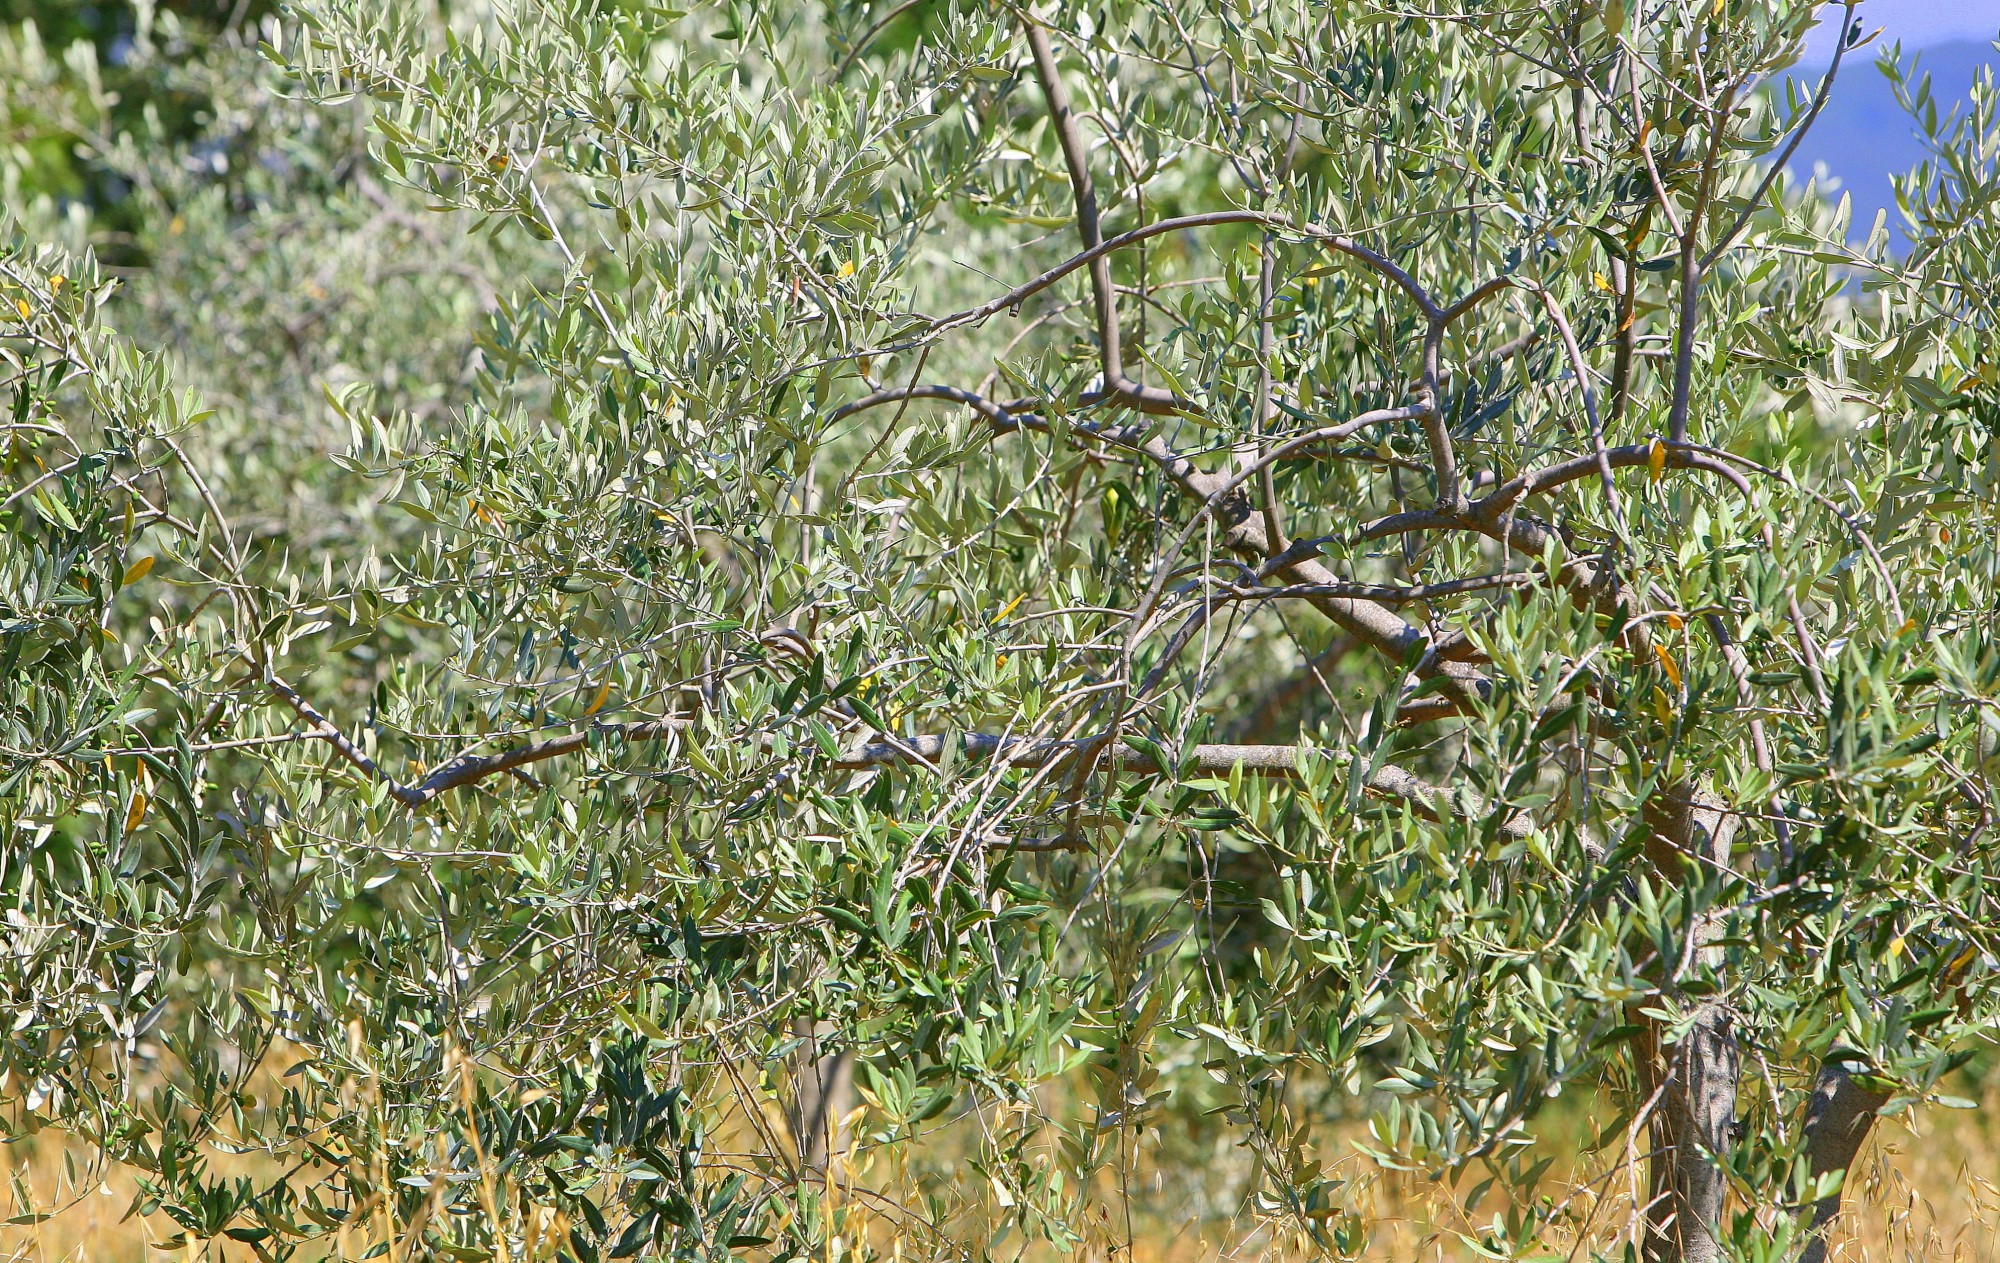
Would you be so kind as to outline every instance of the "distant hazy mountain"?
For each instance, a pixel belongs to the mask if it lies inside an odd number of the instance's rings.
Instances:
[[[1900,218],[1894,207],[1889,175],[1905,173],[1925,157],[1912,120],[1899,106],[1887,78],[1876,68],[1872,45],[1842,66],[1832,97],[1792,161],[1792,170],[1809,177],[1820,163],[1854,199],[1853,229],[1857,237],[1866,233],[1878,209],[1888,208],[1890,229],[1900,235]],[[1966,98],[1978,67],[2000,62],[1991,42],[1957,41],[1922,49],[1910,79],[1929,73],[1940,117]],[[1797,72],[1809,84],[1816,84],[1824,67]]]

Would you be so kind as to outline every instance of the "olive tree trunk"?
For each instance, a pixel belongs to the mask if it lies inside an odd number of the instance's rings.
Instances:
[[[1821,1069],[1807,1111],[1804,1132],[1811,1173],[1816,1177],[1833,1172],[1849,1174],[1880,1110],[1888,1098],[1887,1094],[1862,1087],[1842,1065],[1831,1062]],[[1797,1263],[1825,1263],[1829,1226],[1838,1214],[1845,1185],[1814,1203],[1805,1246]]]
[[[843,1151],[842,1120],[849,1110],[852,1096],[851,1051],[830,1042],[834,1027],[802,1018],[794,1030],[802,1041],[787,1058],[792,1093],[787,1105],[787,1119],[800,1165],[806,1171],[826,1172],[831,1159]]]
[[[1718,1236],[1728,1187],[1720,1159],[1734,1141],[1741,1056],[1732,1014],[1725,1002],[1713,1001],[1697,1005],[1690,1028],[1676,1042],[1656,1023],[1642,1046],[1641,1088],[1652,1103],[1645,1255],[1649,1263],[1714,1263],[1722,1256]],[[1726,865],[1739,818],[1708,791],[1684,784],[1665,788],[1648,803],[1645,815],[1648,860],[1663,885],[1685,881],[1691,866]],[[1684,967],[1715,962],[1720,951],[1710,945],[1721,929],[1714,913],[1703,913],[1691,925]],[[1663,989],[1673,997],[1678,970]]]

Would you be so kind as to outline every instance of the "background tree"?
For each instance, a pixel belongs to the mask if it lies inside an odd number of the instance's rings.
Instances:
[[[1993,1028],[1996,468],[2000,385],[1990,353],[1994,95],[1929,125],[1937,158],[1902,188],[1916,248],[1847,247],[1845,213],[1770,173],[1840,76],[1772,95],[1814,6],[1701,0],[1401,12],[1363,5],[872,6],[400,5],[314,0],[207,40],[133,39],[124,64],[202,102],[185,136],[120,121],[88,48],[59,63],[25,34],[6,45],[22,224],[4,259],[9,548],[0,569],[8,1127],[61,1125],[150,1174],[137,1209],[278,1258],[306,1248],[407,1257],[938,1255],[1131,1248],[1136,1221],[1184,1207],[1252,1245],[1354,1255],[1375,1235],[1342,1123],[1366,1119],[1360,1159],[1462,1189],[1452,1231],[1471,1253],[1820,1258],[1846,1170],[1876,1117],[1934,1101]],[[118,179],[138,270],[120,292],[28,170],[50,138],[87,179]],[[218,1174],[217,1146],[266,1153],[269,1175]]]

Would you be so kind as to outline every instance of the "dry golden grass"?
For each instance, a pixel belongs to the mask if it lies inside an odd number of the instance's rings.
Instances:
[[[1881,1124],[1859,1163],[1831,1255],[1837,1263],[1983,1263],[2000,1258],[2000,1093],[1996,1081],[1978,1111],[1931,1110]],[[0,1263],[252,1262],[256,1256],[248,1246],[228,1241],[166,1248],[178,1230],[164,1215],[124,1218],[138,1188],[128,1170],[93,1171],[51,1134],[40,1137],[0,1148],[10,1187],[0,1219],[56,1211],[40,1223],[0,1224]],[[1447,1192],[1406,1175],[1365,1171],[1357,1158],[1347,1165],[1354,1182],[1352,1207],[1379,1225],[1363,1257],[1371,1263],[1442,1263],[1473,1258],[1447,1229],[1456,1221]],[[1131,1251],[1094,1249],[1085,1253],[1115,1263],[1198,1263],[1303,1257],[1292,1245],[1214,1223],[1174,1222],[1152,1215],[1138,1218]],[[899,1249],[883,1241],[883,1256],[915,1261],[923,1252],[912,1242]],[[241,1159],[233,1169],[225,1158],[215,1164],[219,1174],[262,1174]],[[1623,1209],[1614,1197],[1603,1211],[1607,1221]],[[1147,1198],[1153,1210],[1163,1210],[1172,1197]],[[863,1230],[860,1234],[879,1241],[880,1232]]]

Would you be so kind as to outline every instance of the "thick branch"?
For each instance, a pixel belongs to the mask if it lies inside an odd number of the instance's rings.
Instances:
[[[1602,470],[1648,465],[1656,450],[1653,442],[1605,448],[1601,457],[1596,453],[1567,459],[1555,464],[1517,474],[1472,506],[1470,516],[1484,520],[1497,520],[1502,513],[1523,498],[1548,491],[1565,484],[1603,474]],[[1663,454],[1664,468],[1705,471],[1727,479],[1743,494],[1749,495],[1749,483],[1729,467],[1698,452],[1667,446]]]
[[[1693,1019],[1680,1041],[1667,1054],[1660,1109],[1655,1115],[1655,1145],[1649,1161],[1656,1200],[1646,1256],[1657,1263],[1714,1263],[1722,1257],[1718,1234],[1728,1185],[1722,1158],[1733,1142],[1741,1055],[1730,1008],[1717,1000],[1703,1000],[1694,1005]],[[1646,855],[1659,881],[1685,884],[1687,862],[1707,871],[1726,866],[1740,816],[1706,790],[1684,783],[1662,787],[1645,805]],[[1723,955],[1713,943],[1722,929],[1720,916],[1712,910],[1698,914],[1675,972],[1665,982],[1669,995],[1677,993],[1680,977],[1698,962],[1716,969]]]
[[[1848,1174],[1889,1094],[1860,1086],[1844,1066],[1830,1059],[1821,1069],[1806,1114],[1804,1133],[1811,1174],[1816,1177],[1835,1172]],[[1814,1203],[1806,1245],[1797,1263],[1824,1263],[1827,1251],[1826,1232],[1839,1212],[1844,1186]]]
[[[1353,597],[1383,604],[1399,604],[1441,599],[1478,592],[1532,585],[1538,577],[1531,573],[1517,571],[1423,584],[1402,585],[1347,582],[1293,584],[1273,587],[1238,584],[1225,585],[1203,595],[1201,599],[1219,602],[1295,599],[1335,596]]]
[[[287,683],[273,674],[267,673],[266,678],[270,688],[312,727],[304,736],[327,741],[337,753],[373,780],[389,783],[398,801],[404,801],[401,789],[369,756],[343,734],[333,723]]]
[[[1379,605],[1406,604],[1533,584],[1537,576],[1526,572],[1513,572],[1419,585],[1371,584],[1345,581],[1294,584],[1271,587],[1252,584],[1226,584],[1204,592],[1194,598],[1197,607],[1169,641],[1160,658],[1140,687],[1140,696],[1150,695],[1161,683],[1180,656],[1210,620],[1217,605],[1256,601],[1301,599],[1314,601],[1337,598],[1367,601]]]
[[[1426,332],[1422,349],[1422,401],[1424,406],[1423,427],[1434,473],[1435,503],[1440,511],[1454,514],[1462,513],[1467,506],[1465,491],[1458,476],[1454,446],[1442,412],[1440,359],[1444,325],[1441,315],[1432,318]]]

